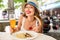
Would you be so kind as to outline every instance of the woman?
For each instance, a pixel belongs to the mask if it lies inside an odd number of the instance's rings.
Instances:
[[[24,10],[23,8],[24,13],[20,16],[18,23],[18,25],[15,29],[15,31],[20,31],[18,30],[27,31],[31,31],[29,30],[42,33],[42,20],[40,16],[39,17],[39,12],[37,8],[37,5],[33,2],[29,2],[24,5]],[[12,30],[11,29],[11,31],[12,31]]]

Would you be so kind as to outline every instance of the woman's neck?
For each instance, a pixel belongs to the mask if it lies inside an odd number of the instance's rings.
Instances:
[[[28,21],[32,22],[34,20],[34,16],[28,16],[27,20],[28,18]]]

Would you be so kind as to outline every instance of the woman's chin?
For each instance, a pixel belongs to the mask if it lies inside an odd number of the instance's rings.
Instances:
[[[25,15],[28,16],[32,16],[29,14]]]

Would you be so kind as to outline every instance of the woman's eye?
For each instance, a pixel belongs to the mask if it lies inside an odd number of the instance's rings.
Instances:
[[[29,7],[24,7],[27,8]]]
[[[29,7],[32,8],[34,7]]]

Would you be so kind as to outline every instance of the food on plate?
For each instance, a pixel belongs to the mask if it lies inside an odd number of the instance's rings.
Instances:
[[[20,33],[15,35],[17,36],[15,37],[19,38],[23,38],[32,37],[29,33]]]
[[[25,34],[24,33],[20,33],[15,35],[17,36],[15,37],[20,38],[25,38]]]
[[[26,37],[32,37],[30,34],[26,33],[25,36]]]

